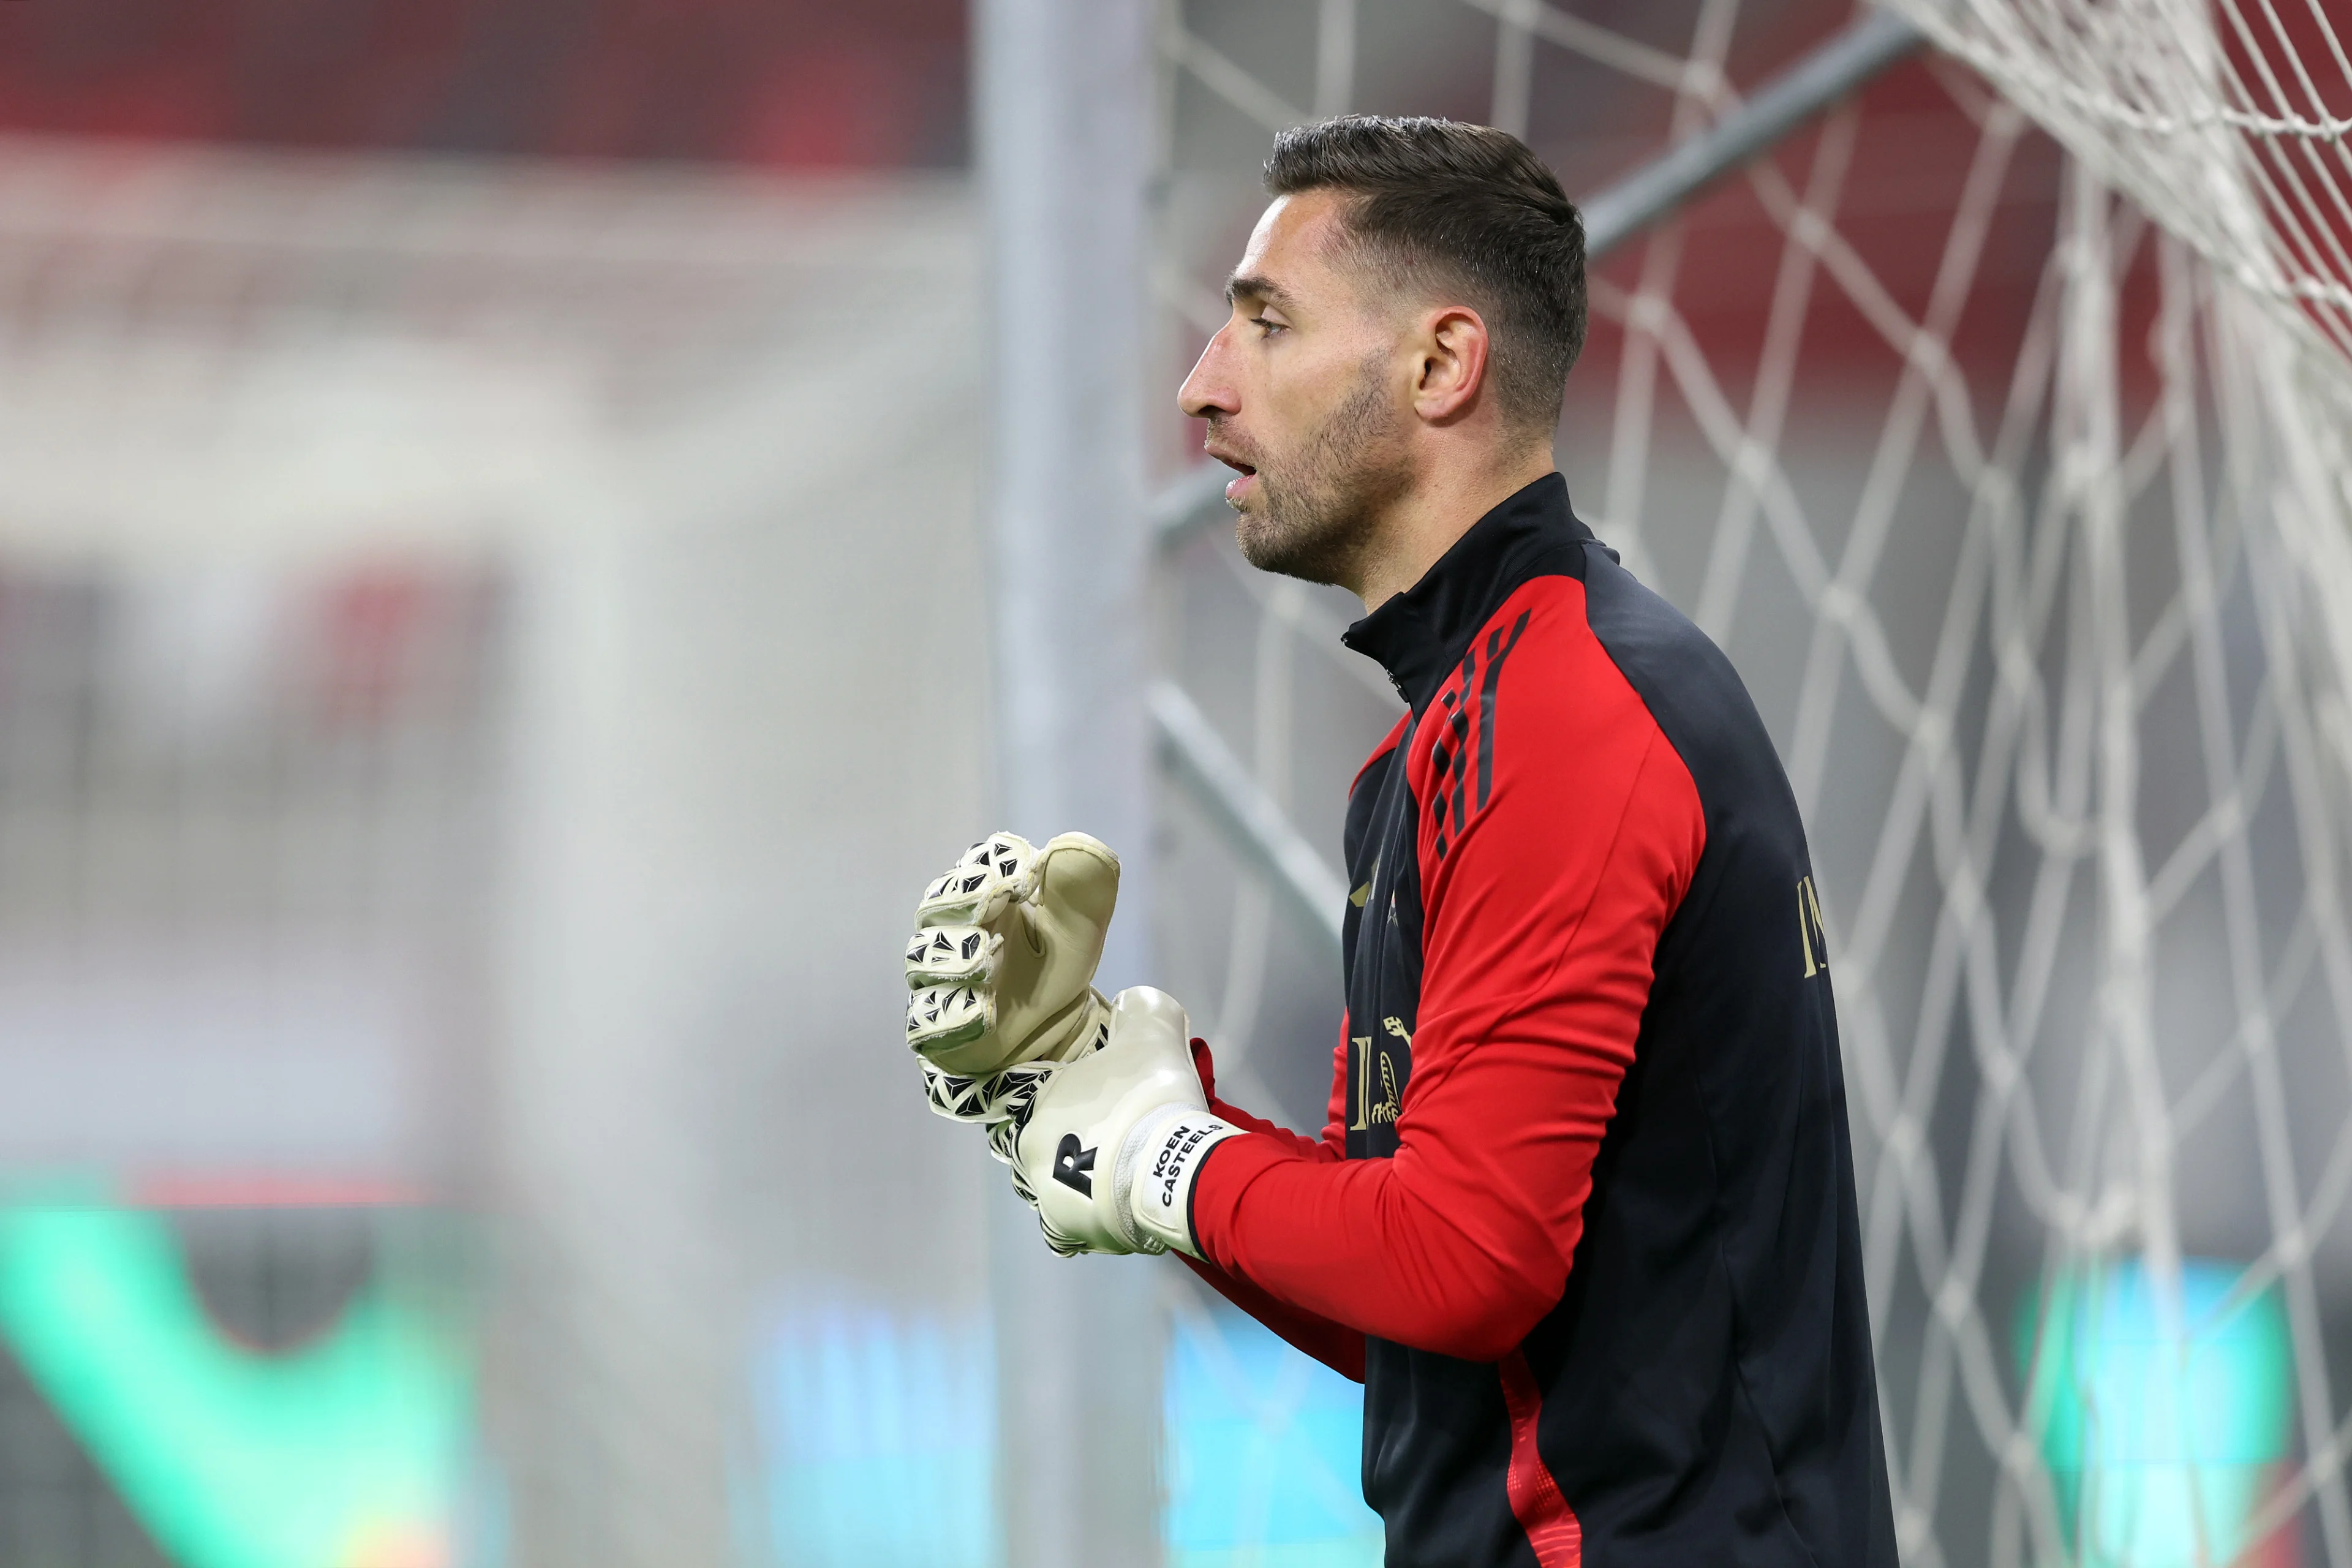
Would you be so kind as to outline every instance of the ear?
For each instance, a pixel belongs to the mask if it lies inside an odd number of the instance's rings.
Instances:
[[[1450,305],[1433,310],[1424,319],[1418,338],[1413,401],[1416,414],[1432,424],[1448,424],[1464,416],[1474,407],[1486,381],[1489,364],[1490,338],[1485,322],[1475,310],[1463,305]]]

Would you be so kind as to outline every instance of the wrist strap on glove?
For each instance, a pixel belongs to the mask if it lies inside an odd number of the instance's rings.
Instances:
[[[1121,1149],[1118,1178],[1126,1193],[1128,1212],[1140,1234],[1196,1258],[1202,1258],[1192,1219],[1192,1196],[1197,1179],[1212,1147],[1244,1131],[1205,1111],[1173,1106],[1136,1123]]]

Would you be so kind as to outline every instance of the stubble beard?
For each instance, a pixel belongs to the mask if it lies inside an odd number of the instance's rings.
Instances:
[[[1348,395],[1296,456],[1256,462],[1258,497],[1255,503],[1237,508],[1236,542],[1246,561],[1258,569],[1321,584],[1356,585],[1370,539],[1372,514],[1408,488],[1411,474],[1385,383],[1385,355],[1365,362]]]

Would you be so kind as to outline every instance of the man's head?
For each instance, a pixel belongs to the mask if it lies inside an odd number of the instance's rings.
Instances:
[[[1208,420],[1207,451],[1243,472],[1228,489],[1244,552],[1260,568],[1358,586],[1375,520],[1447,464],[1502,471],[1549,448],[1566,377],[1583,342],[1586,313],[1582,223],[1553,176],[1524,144],[1503,132],[1439,120],[1349,116],[1295,130],[1278,138],[1265,174],[1274,201],[1261,219],[1227,289],[1234,314],[1210,343],[1179,395],[1187,414]]]

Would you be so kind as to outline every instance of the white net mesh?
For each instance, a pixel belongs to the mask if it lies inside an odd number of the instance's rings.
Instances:
[[[1594,342],[1570,384],[1560,461],[1586,520],[1731,652],[1771,726],[1807,816],[1834,954],[1888,1448],[1907,1562],[2352,1563],[2344,1366],[2352,1351],[2352,937],[2344,925],[2352,569],[2347,552],[2346,121],[2352,73],[2322,11],[2263,5],[1910,7],[1951,53],[1902,66],[1597,269]],[[1171,371],[1213,318],[1209,298],[1256,207],[1247,162],[1303,108],[1451,112],[1519,129],[1581,191],[1708,122],[1844,18],[1832,9],[1718,1],[1636,8],[1328,1],[1313,7],[1171,7],[1171,137],[1162,243]],[[1169,661],[1327,856],[1348,773],[1394,710],[1350,675],[1328,632],[1347,602],[1253,584],[1210,526],[1171,556]],[[1178,805],[1173,881],[1203,901],[1231,880],[1230,942],[1175,949],[1256,1084],[1302,1121],[1318,1104],[1328,959],[1267,915],[1263,879]]]
[[[2352,360],[2352,64],[2342,40],[2342,12],[2333,20],[2319,0],[2128,0],[2122,4],[2033,4],[1977,0],[1962,7],[1904,0],[1896,7],[1916,19],[1943,48],[1975,66],[2035,121],[2237,286],[2312,342]]]

